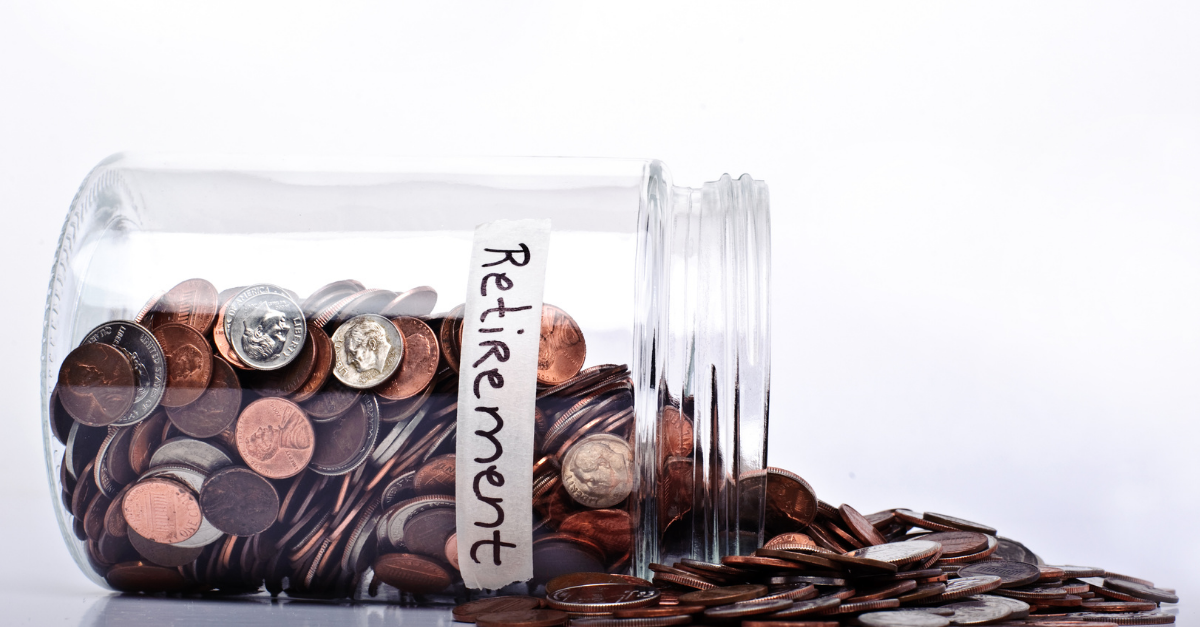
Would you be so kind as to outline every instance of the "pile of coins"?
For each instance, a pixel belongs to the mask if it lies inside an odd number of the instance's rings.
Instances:
[[[454,608],[454,619],[487,627],[660,627],[693,624],[727,625],[740,621],[741,627],[837,627],[845,624],[872,627],[943,627],[949,625],[1027,625],[1044,627],[1173,624],[1176,616],[1159,605],[1179,602],[1173,590],[1156,587],[1152,582],[1091,567],[1046,564],[1022,543],[998,535],[996,529],[953,516],[894,509],[863,515],[847,504],[836,507],[819,500],[807,482],[786,470],[770,468],[747,481],[747,490],[766,483],[766,526],[774,535],[750,556],[725,556],[719,564],[687,559],[651,566],[652,581],[621,574],[579,573],[561,576],[546,583],[544,597],[513,596],[479,599]]]
[[[462,593],[455,530],[455,436],[463,307],[431,315],[438,295],[426,286],[398,293],[347,280],[326,285],[306,298],[269,284],[218,290],[208,281],[193,278],[151,298],[133,320],[116,320],[97,326],[63,361],[49,407],[51,430],[66,447],[60,469],[61,495],[92,568],[118,591],[270,593],[339,598],[386,584],[408,594]],[[581,329],[566,312],[547,304],[543,309],[539,352],[533,496],[535,529],[534,566],[538,582],[573,571],[626,572],[631,562],[633,524],[625,508],[633,483],[633,390],[627,366],[601,365],[583,369],[587,349]]]

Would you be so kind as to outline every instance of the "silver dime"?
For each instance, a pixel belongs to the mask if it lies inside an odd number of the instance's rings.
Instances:
[[[398,477],[390,482],[384,489],[381,496],[381,507],[385,510],[395,504],[412,497],[415,495],[414,483],[417,471],[413,469],[402,474]]]
[[[422,425],[431,408],[427,404],[415,415],[405,422],[396,422],[387,435],[382,438],[370,456],[370,462],[372,466],[378,467],[384,464],[402,449],[415,432]]]
[[[122,488],[137,477],[129,463],[129,441],[134,429],[126,427],[110,430],[109,434],[105,439],[96,455],[96,462],[94,466],[94,476],[97,486],[104,495],[113,499]]]
[[[334,476],[346,474],[356,469],[365,462],[371,453],[377,439],[380,428],[380,415],[377,397],[372,393],[365,393],[358,402],[358,407],[366,417],[366,428],[359,442],[359,447],[352,457],[337,465],[327,465],[320,462],[318,454],[314,453],[314,460],[309,464],[309,468],[315,472],[324,475]],[[346,434],[349,429],[341,429],[339,425],[334,424],[332,430],[340,433],[323,441],[319,440],[317,444],[318,449],[324,445],[329,445],[341,439],[339,435]],[[327,424],[313,426],[319,436],[329,435],[326,430]],[[349,414],[354,411],[354,407],[343,417],[350,418]]]
[[[210,474],[219,469],[233,464],[233,458],[223,449],[218,445],[184,436],[173,438],[162,443],[152,456],[149,465],[152,469],[163,465],[186,466]]]
[[[631,447],[624,439],[608,434],[594,434],[586,437],[574,444],[564,457],[562,465],[562,482],[568,493],[576,502],[591,508],[607,508],[619,503],[627,498],[633,488],[633,456]]]
[[[232,298],[226,307],[223,330],[229,342],[238,356],[246,365],[258,370],[275,370],[283,367],[295,359],[304,345],[307,335],[306,322],[301,309],[289,292],[273,285],[261,284],[245,288]]]
[[[417,514],[429,510],[440,508],[455,509],[455,497],[443,495],[436,496],[418,497],[394,506],[386,512],[377,524],[380,542],[398,550],[404,548],[404,529],[409,521]]]
[[[862,614],[858,616],[858,622],[867,627],[947,627],[951,621],[945,617],[932,614],[927,612],[907,611],[903,612],[891,611],[881,611]]]
[[[104,343],[122,349],[130,360],[136,376],[134,404],[126,415],[114,422],[111,426],[129,426],[144,420],[158,407],[166,388],[166,361],[161,347],[151,332],[137,323],[119,320],[105,323],[94,328],[86,335],[81,344]]]
[[[946,609],[953,609],[955,614],[949,618],[950,622],[956,625],[981,625],[1008,618],[1013,612],[1013,608],[1007,604],[995,601],[990,597],[985,597],[981,595],[979,600],[972,600],[953,603],[941,606]]]
[[[1012,608],[1013,612],[1007,618],[1011,620],[1026,619],[1029,615],[1032,607],[1026,602],[1016,599],[992,595],[982,594],[967,597],[967,600],[982,601],[1004,604]]]
[[[401,361],[404,348],[403,339],[396,327],[386,318],[373,314],[364,314],[353,317],[338,327],[331,337],[334,349],[334,361],[333,374],[345,385],[358,389],[370,388],[382,383],[395,372]]]

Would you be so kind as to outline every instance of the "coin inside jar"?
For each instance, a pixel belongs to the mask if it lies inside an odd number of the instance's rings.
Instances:
[[[403,553],[392,553],[379,556],[373,564],[376,578],[400,590],[417,594],[428,594],[443,590],[451,585],[452,581],[450,574],[437,561],[423,556]]]
[[[153,321],[150,326],[155,330],[161,325],[177,323],[188,326],[203,334],[207,333],[212,327],[216,318],[218,305],[218,293],[215,287],[207,280],[197,278],[184,281],[172,288],[153,304]]]
[[[59,400],[68,413],[82,424],[93,427],[101,427],[111,425],[125,415],[133,405],[135,396],[135,373],[133,367],[122,351],[109,344],[83,344],[68,354],[59,370]]]
[[[359,402],[344,414],[332,420],[313,425],[315,444],[309,466],[318,473],[329,475],[340,475],[352,471],[366,461],[376,440],[380,427],[379,410],[377,402],[373,394],[368,393],[363,395]]]
[[[388,379],[399,367],[405,348],[400,331],[387,319],[375,314],[362,314],[348,320],[336,329],[331,337],[333,344],[334,366],[333,375],[350,388],[363,389],[376,386]]]
[[[567,452],[562,462],[562,482],[567,491],[575,501],[592,508],[606,508],[614,506],[627,498],[633,488],[633,456],[631,447],[624,439],[608,434],[595,434],[582,439]]]
[[[278,515],[280,502],[277,491],[268,480],[247,468],[239,466],[229,466],[215,472],[206,479],[200,494],[200,506],[204,516],[220,531],[235,536],[251,536],[267,530],[275,521]]]
[[[166,389],[167,374],[165,356],[157,340],[150,331],[140,325],[129,321],[117,320],[98,325],[87,334],[81,344],[107,344],[122,350],[135,370],[135,389],[133,405],[125,415],[112,424],[118,426],[129,426],[144,420],[158,407]]]
[[[282,479],[294,476],[304,470],[311,460],[315,445],[315,437],[313,427],[301,409],[289,401],[277,398],[263,398],[249,404],[242,412],[237,422],[235,434],[238,452],[249,467],[263,476],[273,479]]]
[[[251,368],[258,370],[272,370],[284,367],[294,359],[304,345],[307,334],[306,322],[300,308],[284,290],[272,285],[259,284],[246,288],[234,296],[225,306],[223,321],[224,335],[240,360]]]
[[[537,377],[538,383],[542,385],[553,386],[561,384],[578,374],[586,358],[586,345],[582,331],[574,319],[561,309],[545,303],[542,308]]]
[[[374,391],[385,400],[397,401],[413,397],[423,391],[436,374],[441,354],[437,338],[432,329],[422,320],[411,317],[391,318],[391,322],[402,336],[404,345],[403,353],[398,367],[395,373]]]
[[[172,423],[184,434],[197,438],[207,438],[216,436],[233,424],[238,415],[242,400],[242,391],[237,375],[231,366],[216,356],[211,359],[212,374],[207,388],[195,402],[179,407],[166,407],[166,413]]]
[[[207,389],[212,374],[213,358],[207,340],[197,330],[182,324],[164,324],[155,329],[154,335],[162,348],[167,367],[167,379],[165,392],[160,402],[165,407],[181,407],[196,401]]]
[[[413,488],[417,494],[455,494],[455,487],[456,459],[455,454],[448,454],[432,458],[419,468],[413,478]]]
[[[122,503],[122,509],[129,528],[146,538],[155,542],[170,544],[184,541],[192,537],[200,528],[202,516],[196,497],[190,490],[179,483],[166,479],[152,478],[140,482],[129,489]]]

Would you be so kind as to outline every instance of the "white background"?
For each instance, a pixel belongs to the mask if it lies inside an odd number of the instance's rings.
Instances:
[[[747,171],[771,187],[774,241],[774,360],[771,462],[805,475],[823,499],[867,511],[902,506],[977,519],[1025,542],[1051,562],[1097,565],[1178,588],[1185,604],[1200,602],[1199,541],[1200,273],[1200,4],[1183,2],[1078,2],[739,4],[424,3],[403,5],[230,3],[14,2],[0,0],[0,196],[5,232],[0,258],[5,294],[0,368],[7,418],[0,446],[0,582],[9,620],[123,623],[130,614],[99,609],[98,590],[78,575],[56,534],[41,456],[37,378],[44,293],[61,222],[79,182],[97,161],[117,150],[302,154],[631,156],[663,158],[683,185]]]

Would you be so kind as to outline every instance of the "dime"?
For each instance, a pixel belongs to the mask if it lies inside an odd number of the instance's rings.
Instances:
[[[959,530],[968,531],[972,531],[993,536],[997,535],[997,530],[991,527],[960,518],[931,512],[925,512],[922,518],[926,521],[951,527]]]
[[[1021,562],[999,561],[986,561],[965,566],[958,571],[958,576],[963,577],[989,575],[999,576],[1001,580],[1001,588],[1020,587],[1037,581],[1040,575],[1039,567]]]
[[[134,403],[136,382],[134,369],[121,350],[106,344],[84,344],[73,350],[64,360],[59,370],[58,387],[58,399],[69,414],[82,424],[93,427],[103,427],[114,423],[126,415]]]
[[[181,407],[196,401],[207,389],[213,370],[213,357],[207,341],[200,332],[187,325],[173,323],[158,326],[154,331],[154,335],[162,349],[166,360],[167,372],[166,389],[160,403],[165,407]]]
[[[899,566],[916,562],[937,554],[941,549],[940,545],[934,542],[919,540],[898,542],[868,547],[849,552],[845,555],[852,557],[872,559],[891,563]]]
[[[433,311],[437,300],[437,293],[434,288],[427,286],[420,286],[398,294],[392,301],[381,308],[380,315],[390,318],[427,316]]]
[[[327,475],[342,475],[357,468],[366,461],[376,441],[380,427],[379,410],[375,395],[367,393],[363,395],[358,403],[343,415],[331,421],[319,423],[312,427],[315,434],[315,447],[309,467],[316,472]]]
[[[611,612],[618,609],[641,607],[654,603],[661,594],[656,587],[623,583],[596,583],[562,588],[546,596],[546,602],[552,608],[572,612]]]
[[[413,317],[391,318],[391,323],[402,336],[404,348],[397,370],[389,379],[380,385],[375,391],[382,398],[395,401],[402,400],[415,396],[423,391],[433,379],[437,371],[441,353],[437,338],[433,331],[425,322]]]
[[[153,307],[153,321],[150,326],[157,331],[159,326],[176,323],[188,326],[205,335],[212,327],[216,318],[218,306],[218,292],[211,283],[203,279],[191,279],[182,282],[165,293]]]
[[[625,500],[633,489],[633,452],[626,440],[609,434],[595,434],[582,439],[565,454],[562,466],[562,482],[567,491],[576,502],[592,508],[609,508]]]
[[[151,457],[150,464],[151,469],[163,466],[186,466],[207,474],[234,463],[229,453],[216,444],[187,437],[180,436],[163,442]]]
[[[573,318],[560,308],[544,303],[542,309],[538,361],[537,380],[540,385],[554,386],[565,382],[578,374],[586,358],[586,345],[582,331]]]
[[[950,619],[925,612],[911,612],[883,611],[866,613],[857,616],[859,623],[866,627],[945,627],[950,624]]]
[[[1084,612],[1066,614],[1063,618],[1067,620],[1086,621],[1093,621],[1106,624],[1135,625],[1172,624],[1176,622],[1175,615],[1157,611],[1150,612],[1122,613],[1106,613]]]
[[[627,511],[614,509],[594,509],[573,514],[563,520],[559,527],[559,532],[578,535],[593,540],[610,556],[615,556],[629,550],[633,543],[633,522]]]
[[[455,494],[455,481],[456,471],[455,454],[451,453],[432,458],[421,466],[415,473],[412,479],[412,487],[417,494]]]
[[[133,428],[126,427],[122,428],[113,428],[98,450],[94,467],[94,473],[97,486],[102,493],[111,498],[124,486],[136,479],[137,475],[131,465],[129,453]]]
[[[229,466],[214,473],[207,478],[200,494],[200,506],[203,514],[217,529],[234,536],[250,536],[265,531],[274,523],[279,512],[279,496],[273,485],[263,477],[244,467],[238,466]]]
[[[200,528],[202,515],[194,494],[181,484],[167,479],[154,478],[141,481],[130,489],[123,500],[122,509],[129,528],[146,538],[153,541],[168,544],[184,541],[192,537]]]
[[[450,586],[452,582],[450,574],[436,561],[423,556],[404,553],[391,553],[378,556],[373,565],[376,578],[402,591],[418,594],[428,594],[440,591]]]
[[[930,599],[936,601],[949,601],[998,589],[1002,580],[997,576],[975,576],[955,579],[947,583],[946,591],[937,597]],[[1011,591],[998,591],[999,594],[1005,594]]]
[[[244,289],[233,297],[225,307],[223,321],[223,332],[239,359],[248,366],[257,370],[272,370],[284,367],[294,359],[304,345],[307,334],[306,323],[301,309],[283,289],[270,285],[256,285]]]
[[[473,623],[478,616],[491,613],[539,609],[543,603],[540,599],[528,596],[503,596],[499,597],[484,598],[458,605],[451,611],[455,621]]]
[[[1029,616],[1031,611],[1031,606],[1023,601],[1006,597],[998,596],[987,594],[968,596],[967,600],[992,602],[1005,605],[1012,609],[1012,613],[1007,616],[1008,620],[1014,620],[1023,619]]]
[[[958,602],[943,606],[945,609],[954,609],[954,615],[950,617],[950,621],[957,625],[978,625],[991,623],[1006,618],[1012,614],[1013,609],[1005,603],[989,600],[973,600]]]
[[[319,288],[302,301],[301,307],[306,316],[312,318],[333,303],[365,289],[365,285],[356,280],[342,280],[333,282]]]
[[[1101,577],[1105,576],[1105,569],[1101,568],[1083,566],[1067,565],[1061,565],[1056,567],[1064,571],[1064,577],[1071,578],[1096,577]]]
[[[566,612],[556,610],[538,609],[531,610],[505,611],[477,615],[474,622],[481,627],[553,627],[566,624],[569,616]]]
[[[375,314],[363,314],[350,319],[337,328],[332,336],[334,361],[333,375],[350,388],[363,389],[373,387],[387,380],[398,368],[405,349],[400,331],[387,319]]]
[[[130,426],[143,420],[157,408],[165,392],[167,375],[165,355],[152,333],[142,326],[128,321],[113,321],[98,326],[89,332],[81,344],[107,344],[123,350],[133,367],[135,375],[135,392],[133,404],[125,415],[112,424],[116,426]]]
[[[238,420],[236,428],[236,440],[238,452],[249,467],[267,478],[280,479],[291,477],[303,471],[312,458],[315,444],[313,427],[301,409],[289,401],[277,398],[263,398],[253,402],[244,409]]]

